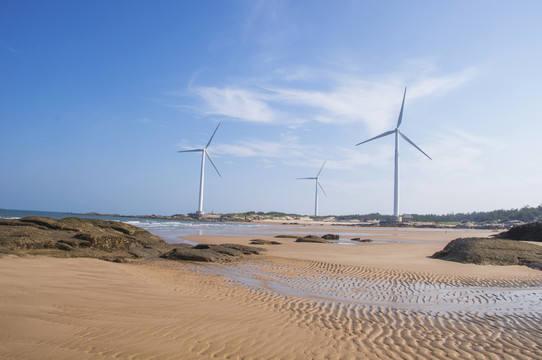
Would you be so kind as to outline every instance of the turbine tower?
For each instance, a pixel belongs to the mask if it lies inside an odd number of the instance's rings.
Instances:
[[[195,214],[199,217],[203,217],[204,213],[203,208],[202,210],[203,202],[204,176],[205,162],[205,158],[207,157],[220,177],[221,175],[214,163],[207,149],[211,143],[220,125],[220,122],[216,128],[207,144],[204,148],[200,149],[196,149],[188,150],[178,151],[179,153],[188,152],[202,152],[201,167],[200,181],[199,200],[198,210]]]
[[[403,99],[399,116],[397,124],[395,129],[383,133],[365,141],[359,143],[355,145],[357,146],[369,142],[373,140],[393,134],[395,134],[395,152],[394,175],[394,220],[399,222],[399,146],[399,135],[406,141],[418,150],[428,158],[432,160],[429,156],[405,135],[399,130],[402,120],[404,106],[407,88],[405,87]]]
[[[315,189],[316,187],[315,194],[315,215],[313,216],[318,216],[318,188],[320,188],[324,194],[324,195],[328,196],[327,195],[324,190],[319,181],[319,176],[323,168],[327,161],[326,159],[323,164],[320,170],[316,176],[317,177],[296,178],[298,179],[302,179],[315,180]]]

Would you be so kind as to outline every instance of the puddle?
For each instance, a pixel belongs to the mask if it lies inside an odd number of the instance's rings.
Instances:
[[[507,313],[540,313],[542,309],[542,286],[533,287],[457,286],[450,284],[434,284],[426,282],[416,282],[394,279],[382,279],[347,276],[312,273],[292,274],[293,268],[268,267],[257,264],[248,264],[240,266],[211,264],[201,266],[200,271],[223,276],[234,283],[252,290],[267,292],[271,295],[286,296],[333,303],[381,306],[402,309],[432,312],[472,312],[488,314]]]

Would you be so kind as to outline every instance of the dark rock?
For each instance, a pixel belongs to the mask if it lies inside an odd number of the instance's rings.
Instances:
[[[209,251],[203,251],[203,249],[187,248],[176,248],[160,256],[161,257],[166,259],[175,260],[195,261],[202,262],[214,262],[219,261],[219,257],[216,253]]]
[[[322,243],[327,243],[329,242],[321,237],[320,237],[312,235],[309,235],[302,238],[299,238],[295,241],[298,242],[305,242]]]
[[[339,240],[339,235],[331,234],[327,234],[321,237],[324,239],[327,240]]]
[[[199,245],[192,247],[188,245],[177,247],[166,253],[161,255],[162,258],[174,260],[196,261],[201,262],[229,262],[246,255],[260,254],[265,249],[235,244],[223,244],[219,245]]]
[[[297,235],[276,235],[275,238],[296,238],[296,239],[300,237]]]
[[[41,217],[29,217],[21,219],[0,219],[0,253],[15,254],[35,254],[65,257],[91,257],[110,261],[123,262],[139,258],[162,257],[172,259],[198,261],[229,261],[247,255],[258,254],[265,249],[234,244],[210,245],[202,244],[195,246],[183,244],[170,245],[160,238],[151,234],[146,230],[120,222],[79,218],[67,218],[59,220]]]
[[[28,217],[20,219],[0,219],[0,253],[21,254],[40,254],[58,256],[81,257],[93,257],[106,260],[117,261],[125,261],[129,259],[156,256],[171,248],[164,240],[151,234],[146,230],[120,222],[94,219],[74,218],[54,219],[43,217]]]
[[[355,238],[350,239],[353,241],[362,242],[373,242],[373,240],[371,239],[367,239]]]
[[[250,242],[250,244],[257,245],[275,245],[282,244],[279,242],[270,240],[260,239],[252,239]]]
[[[60,241],[55,244],[55,247],[60,250],[69,251],[73,250],[73,246],[63,241]]]
[[[542,263],[542,246],[510,240],[504,239],[474,238],[462,238],[451,241],[444,249],[433,254],[432,257],[435,258],[466,263],[502,265],[524,265],[536,267],[538,263]]]
[[[496,236],[502,238],[514,240],[534,241],[538,242],[542,242],[542,222],[534,222],[536,223],[531,223],[520,225],[513,227],[507,231],[501,233]]]

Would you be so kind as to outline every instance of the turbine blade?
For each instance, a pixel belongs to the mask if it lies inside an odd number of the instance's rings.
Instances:
[[[209,160],[220,177],[221,177],[221,175],[214,163],[210,155],[207,150],[204,150],[204,151],[206,155]]]
[[[295,178],[298,179],[307,179],[314,180],[318,178],[313,177],[306,177],[304,178]]]
[[[203,149],[192,149],[194,150],[189,150],[177,151],[178,153],[189,152],[201,152],[205,150]]]
[[[208,148],[216,133],[221,123],[219,123],[216,128],[211,137],[205,148],[206,149]]]
[[[320,188],[326,197],[327,197],[327,195],[320,183],[318,180],[317,183]]]
[[[397,127],[398,129],[402,121],[403,111],[405,100],[407,87],[405,87],[403,99],[401,108],[397,124],[396,128]]]
[[[327,161],[328,160],[324,161],[324,162],[321,168],[316,177],[317,178],[318,178]]]
[[[417,149],[427,157],[431,160],[432,160],[431,157],[430,157],[413,142],[405,135],[399,131],[399,133],[403,138],[404,139],[413,146]]]
[[[387,136],[394,133],[395,131],[396,130],[391,130],[377,136],[367,140],[359,143],[354,146],[357,146],[363,144],[376,139]]]

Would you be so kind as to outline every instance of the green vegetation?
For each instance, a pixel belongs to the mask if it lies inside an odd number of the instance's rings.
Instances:
[[[291,214],[280,212],[262,212],[248,211],[250,212],[238,213],[228,213],[227,215],[231,216],[242,217],[250,217],[259,216],[263,218],[268,218],[287,217],[285,216],[294,217],[301,217],[301,215],[295,214]]]
[[[502,223],[510,221],[533,222],[538,221],[542,221],[542,204],[537,207],[532,207],[526,206],[520,209],[500,210],[496,210],[485,212],[455,213],[442,215],[432,214],[423,215],[417,214],[412,214],[412,221],[419,222],[434,222],[444,224],[453,224],[469,222],[482,223]],[[363,215],[359,214],[353,215],[345,215],[333,216],[338,221],[346,221],[357,220],[361,221],[382,220],[391,220],[392,216],[378,213],[371,213]],[[302,216],[298,214],[289,214],[281,212],[262,212],[248,211],[250,212],[226,214],[226,215],[241,217],[253,217],[258,216],[263,219],[269,219],[290,216],[288,217],[298,218]],[[309,216],[315,220],[323,220],[332,216],[318,216],[319,217]]]
[[[432,214],[426,215],[413,214],[413,221],[432,222],[437,222],[441,223],[448,222],[466,222],[489,223],[513,221],[532,222],[542,220],[542,204],[537,207],[532,207],[526,206],[520,209],[502,210],[497,210],[486,212],[480,212],[462,213],[442,215],[436,215]]]

